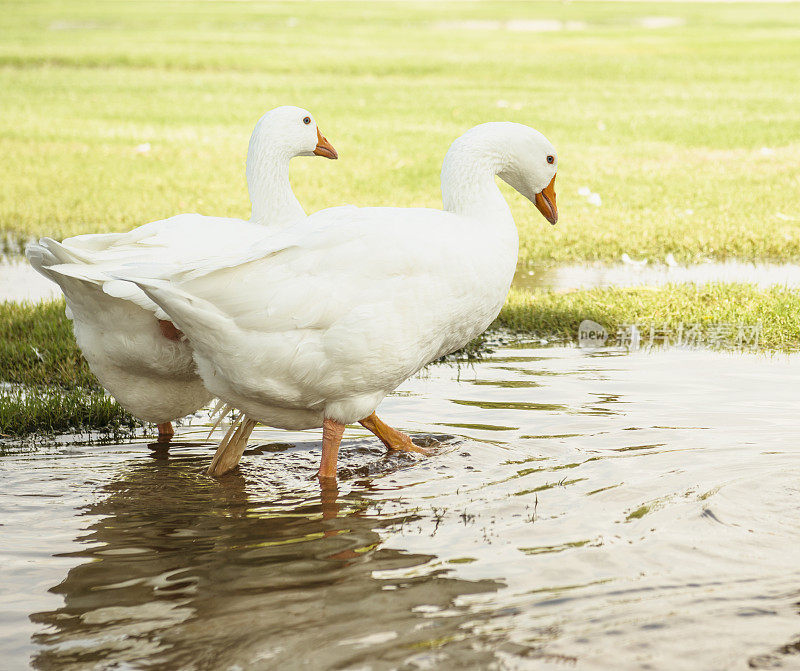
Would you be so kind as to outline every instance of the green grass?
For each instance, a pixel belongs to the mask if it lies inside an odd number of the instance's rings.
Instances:
[[[62,299],[33,305],[5,302],[0,303],[0,381],[28,387],[59,387],[64,389],[83,388],[98,391],[102,389],[90,371],[78,348],[73,335],[71,322],[65,317],[65,304]]]
[[[26,0],[0,3],[0,230],[9,233],[12,243],[31,236],[119,230],[184,211],[245,217],[249,215],[243,172],[247,141],[254,122],[263,111],[279,104],[299,104],[311,110],[342,156],[338,162],[297,159],[292,172],[296,192],[309,211],[341,203],[440,206],[438,170],[449,143],[468,127],[487,120],[506,119],[534,125],[559,148],[559,225],[551,229],[528,202],[506,188],[520,229],[522,261],[615,260],[623,253],[660,260],[671,251],[681,262],[709,258],[800,259],[800,87],[796,86],[800,63],[800,4],[568,3],[361,3],[151,2]],[[551,32],[509,31],[504,22],[511,20],[581,22],[577,28]],[[683,25],[654,29],[641,27],[643,17],[675,18]],[[584,185],[603,196],[602,207],[591,206],[577,192]],[[147,154],[136,153],[135,146],[149,141],[153,149]]]
[[[7,436],[22,436],[33,433],[63,433],[75,431],[129,432],[142,424],[103,392],[81,388],[69,390],[59,389],[4,389],[0,390],[0,434]]]
[[[576,339],[580,322],[587,318],[600,323],[612,334],[624,325],[637,323],[646,327],[677,329],[679,325],[705,325],[740,324],[754,326],[761,322],[760,346],[770,350],[797,351],[800,347],[800,292],[780,287],[764,289],[745,284],[714,284],[702,286],[679,284],[660,287],[607,288],[558,293],[543,291],[532,292],[513,290],[494,325],[519,332],[527,332],[571,340]]]
[[[0,434],[17,436],[35,432],[51,433],[55,432],[99,430],[116,432],[142,425],[104,392],[90,371],[75,342],[70,322],[65,317],[63,300],[34,305],[0,302],[0,383],[5,383],[0,389]]]

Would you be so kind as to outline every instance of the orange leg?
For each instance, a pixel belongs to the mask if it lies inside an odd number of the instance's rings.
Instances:
[[[169,443],[174,435],[174,430],[171,422],[165,422],[157,425],[158,431],[158,443]]]
[[[322,450],[322,454],[320,466],[318,473],[319,478],[336,478],[337,466],[338,452],[344,429],[344,425],[331,419],[325,419],[323,423]]]
[[[408,435],[393,428],[386,424],[378,418],[376,414],[372,414],[359,422],[362,426],[377,436],[388,449],[426,454],[429,454],[429,451],[414,444]]]

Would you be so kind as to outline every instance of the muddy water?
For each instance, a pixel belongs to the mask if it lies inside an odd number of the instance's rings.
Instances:
[[[118,445],[64,444],[31,452],[9,446],[0,461],[0,502],[2,539],[0,645],[4,668],[75,669],[113,668],[192,669],[438,669],[443,668],[734,669],[800,666],[800,429],[797,422],[800,359],[674,350],[626,355],[563,348],[502,350],[475,367],[434,367],[406,384],[380,408],[383,418],[420,436],[439,435],[435,456],[385,455],[374,438],[349,429],[341,454],[338,490],[310,481],[319,457],[318,434],[258,430],[238,472],[215,482],[201,474],[212,450],[199,427],[184,427],[170,453],[150,450],[144,441]]]

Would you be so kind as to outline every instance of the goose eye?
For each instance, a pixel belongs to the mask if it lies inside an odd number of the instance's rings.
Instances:
[[[310,117],[307,116],[303,118],[303,123],[307,125],[311,123],[311,121]]]
[[[549,164],[553,164],[555,160],[554,156],[552,155],[548,155],[547,158],[547,163]]]

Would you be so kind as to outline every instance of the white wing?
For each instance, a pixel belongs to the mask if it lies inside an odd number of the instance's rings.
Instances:
[[[186,270],[207,262],[210,257],[219,254],[224,256],[262,239],[270,233],[263,226],[238,219],[211,217],[194,214],[183,214],[174,217],[149,223],[125,233],[111,234],[90,234],[71,237],[59,242],[46,237],[29,246],[26,252],[32,264],[38,271],[58,283],[66,293],[80,291],[80,283],[62,281],[66,277],[100,287],[107,295],[132,301],[137,305],[154,312],[159,312],[156,305],[136,286],[112,278],[108,272],[130,263],[141,263],[142,259],[160,268],[162,273],[180,269]]]
[[[391,387],[436,357],[464,344],[489,324],[502,304],[490,296],[505,295],[514,265],[500,273],[486,266],[496,264],[498,240],[481,232],[481,223],[437,210],[394,208],[344,208],[320,211],[299,225],[270,236],[258,247],[169,275],[153,273],[132,266],[116,276],[139,283],[189,338],[193,346],[230,375],[245,380],[255,366],[273,376],[276,381],[317,379],[316,389],[327,375],[329,384],[346,386],[369,375],[378,386]],[[458,238],[459,257],[447,254],[448,242]]]

